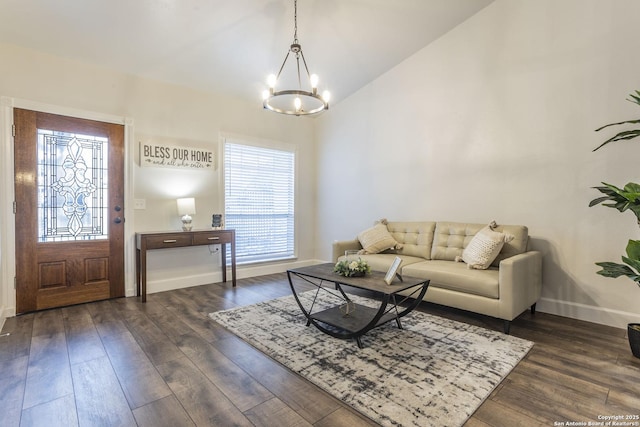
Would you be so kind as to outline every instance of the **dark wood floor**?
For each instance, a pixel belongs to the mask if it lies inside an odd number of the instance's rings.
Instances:
[[[284,273],[239,281],[236,289],[226,284],[214,284],[149,295],[147,304],[140,304],[136,298],[125,298],[45,311],[8,319],[2,331],[11,335],[0,337],[0,425],[5,426],[188,426],[366,426],[375,424],[270,359],[207,318],[210,312],[290,294]],[[536,342],[534,348],[468,421],[466,426],[550,426],[569,421],[598,421],[598,415],[640,415],[640,360],[632,357],[623,330],[540,313],[533,316],[526,312],[512,324],[511,334]],[[420,310],[501,331],[502,321],[424,303]]]

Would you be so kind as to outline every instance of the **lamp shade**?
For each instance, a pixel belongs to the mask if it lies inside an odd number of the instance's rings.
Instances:
[[[177,203],[178,215],[191,215],[196,213],[195,204],[195,198],[178,198]]]

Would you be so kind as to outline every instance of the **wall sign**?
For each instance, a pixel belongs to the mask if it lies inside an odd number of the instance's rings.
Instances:
[[[201,148],[176,146],[156,143],[144,142],[140,142],[140,163],[141,167],[161,167],[187,169],[206,170],[214,170],[215,153],[211,150]]]

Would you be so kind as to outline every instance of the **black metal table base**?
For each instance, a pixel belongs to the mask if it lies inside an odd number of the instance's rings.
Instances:
[[[401,319],[415,309],[423,299],[429,284],[429,280],[414,279],[415,283],[403,284],[400,290],[392,285],[378,286],[367,286],[367,282],[361,284],[351,278],[343,278],[334,274],[318,274],[315,269],[312,273],[305,271],[305,267],[287,271],[288,279],[295,300],[307,319],[307,326],[312,325],[324,333],[339,339],[355,339],[359,348],[363,348],[361,337],[369,331],[390,321],[395,320],[398,328],[402,329]],[[381,298],[379,307],[375,308],[354,303],[343,288],[350,286],[379,293]],[[294,284],[294,280],[301,280],[317,287],[309,308],[304,306]],[[313,312],[320,292],[327,292],[342,301],[334,306]],[[408,296],[397,294],[398,291],[414,288]]]

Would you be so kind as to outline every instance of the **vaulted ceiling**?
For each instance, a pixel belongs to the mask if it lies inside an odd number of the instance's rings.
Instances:
[[[93,64],[122,72],[203,90],[259,101],[268,74],[277,72],[293,39],[293,0],[4,0],[0,0],[0,41]],[[490,4],[494,0],[298,0],[298,37],[311,70],[321,77],[320,87],[330,89],[334,103],[345,98]]]

